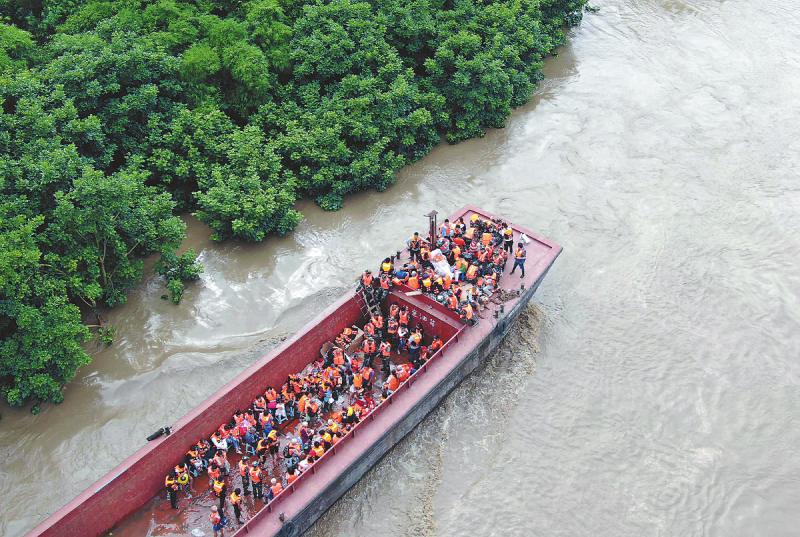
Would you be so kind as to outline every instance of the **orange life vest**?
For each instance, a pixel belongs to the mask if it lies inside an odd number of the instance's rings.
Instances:
[[[389,387],[390,390],[394,391],[398,388],[399,384],[398,378],[393,374],[391,374],[388,379]]]
[[[363,382],[363,378],[361,374],[360,373],[356,373],[353,377],[353,386],[357,389],[361,389],[362,387]]]
[[[458,305],[458,300],[455,295],[452,295],[448,297],[448,307],[453,310],[457,309]]]
[[[274,498],[276,496],[283,490],[282,484],[278,482],[275,485],[271,486],[271,490]]]
[[[370,274],[364,274],[361,279],[362,283],[365,287],[369,287],[372,286],[373,278],[374,277]]]
[[[260,468],[251,468],[249,471],[250,478],[253,483],[260,483],[261,481],[261,472]]]
[[[407,284],[411,289],[416,290],[420,288],[419,280],[417,276],[414,276],[410,277]]]
[[[293,473],[289,473],[288,475],[287,473],[287,484],[291,484],[295,482],[296,481],[298,477],[297,475]]]
[[[475,279],[477,275],[478,269],[479,268],[475,265],[470,265],[470,266],[467,271],[466,276],[467,280]]]
[[[526,253],[524,249],[520,248],[518,249],[517,249],[515,253],[515,257],[518,259],[523,259],[526,257]]]

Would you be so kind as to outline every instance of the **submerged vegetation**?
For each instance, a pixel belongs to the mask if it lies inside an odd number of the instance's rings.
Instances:
[[[165,279],[172,301],[179,302],[186,282],[200,277],[194,254],[175,255],[186,229],[177,213],[191,211],[212,229],[214,239],[263,240],[268,234],[290,232],[303,217],[293,208],[299,197],[313,197],[325,210],[339,209],[347,193],[367,189],[386,190],[399,168],[422,157],[443,138],[452,143],[483,134],[486,127],[502,127],[512,108],[526,102],[541,77],[542,59],[563,42],[565,28],[578,21],[585,0],[321,0],[302,2],[283,0],[0,0],[0,391],[9,404],[63,400],[62,388],[90,358],[82,345],[91,335],[81,313],[125,302],[126,292],[142,278],[144,255],[161,254],[157,269]],[[101,325],[100,340],[109,343],[114,330]]]

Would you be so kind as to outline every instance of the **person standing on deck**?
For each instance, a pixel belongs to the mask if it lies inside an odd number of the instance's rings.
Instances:
[[[177,503],[177,492],[179,487],[176,481],[176,475],[174,471],[173,471],[165,477],[165,486],[171,506],[174,510],[178,508]]]
[[[218,497],[219,501],[219,508],[220,512],[224,512],[225,502],[226,504],[227,487],[224,478],[222,480],[213,480],[213,490],[214,494]]]
[[[422,241],[418,232],[414,232],[413,236],[408,242],[408,247],[412,263],[415,259],[418,261],[422,262],[421,253]]]
[[[242,483],[242,487],[244,491],[244,496],[248,496],[250,494],[249,487],[250,478],[249,477],[249,468],[247,462],[250,458],[248,456],[244,456],[238,463],[239,474],[241,478]]]
[[[215,537],[224,537],[224,527],[227,521],[223,515],[221,515],[217,507],[218,506],[212,506],[211,511],[209,517]]]
[[[508,252],[510,255],[513,251],[513,231],[505,222],[502,225],[503,246],[503,250]]]
[[[236,520],[239,525],[242,525],[243,523],[241,519],[241,503],[242,499],[241,494],[241,490],[238,488],[236,488],[229,498],[233,507]]]
[[[517,249],[515,253],[514,265],[510,273],[512,275],[518,266],[521,270],[521,274],[520,278],[524,278],[525,272],[526,251],[522,242],[517,243]]]
[[[250,469],[249,472],[250,479],[253,485],[253,494],[255,499],[261,499],[263,495],[262,472],[257,461],[254,460]]]

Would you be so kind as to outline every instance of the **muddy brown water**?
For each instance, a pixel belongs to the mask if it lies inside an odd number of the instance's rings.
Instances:
[[[516,112],[506,128],[456,146],[441,146],[421,162],[404,170],[389,192],[354,195],[339,213],[325,213],[304,202],[305,221],[294,234],[258,245],[212,244],[204,227],[191,220],[188,243],[200,252],[207,271],[177,307],[162,299],[163,285],[152,276],[133,291],[127,305],[108,313],[118,335],[112,348],[93,348],[94,360],[68,388],[64,405],[46,407],[39,416],[4,408],[0,431],[0,535],[19,536],[134,451],[151,431],[175,420],[342,293],[357,272],[422,225],[431,207],[446,212],[471,202],[523,222],[562,243],[566,249],[537,295],[537,301],[485,368],[472,377],[318,522],[310,534],[324,536],[418,535],[795,536],[800,518],[800,430],[795,419],[800,401],[800,179],[800,4],[775,0],[595,0],[599,12],[587,15],[559,56],[546,63],[547,78],[531,103]]]

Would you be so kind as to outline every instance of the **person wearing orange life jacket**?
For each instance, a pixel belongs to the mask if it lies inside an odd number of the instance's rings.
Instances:
[[[377,330],[382,330],[384,327],[384,319],[382,315],[378,314],[379,315],[375,315],[371,316],[371,320],[370,321],[374,326]]]
[[[379,351],[382,358],[386,358],[387,359],[390,357],[391,353],[391,345],[389,341],[384,341],[380,344],[380,348]]]
[[[477,322],[474,317],[474,311],[470,303],[466,301],[462,309],[462,315],[468,324],[473,325]]]
[[[399,381],[397,377],[392,372],[387,379],[386,383],[388,387],[388,389],[392,392],[396,391],[399,386]]]
[[[287,485],[291,485],[292,484],[298,479],[299,475],[299,471],[297,468],[293,468],[289,471],[288,471],[286,476],[287,478]]]
[[[370,270],[365,270],[362,276],[361,277],[361,283],[364,287],[365,288],[371,288],[373,284],[373,277]]]
[[[466,281],[472,283],[474,283],[477,278],[478,272],[478,268],[475,264],[471,264],[467,270],[466,275]]]
[[[374,337],[375,333],[375,329],[374,325],[370,322],[369,322],[365,324],[364,329],[365,334],[369,337]]]
[[[219,501],[219,508],[220,512],[224,512],[224,510],[226,499],[226,495],[227,489],[224,480],[220,479],[221,480],[213,480],[212,487],[214,495],[218,497]]]
[[[179,487],[177,483],[177,477],[174,471],[173,471],[165,477],[165,487],[172,509],[178,509],[177,502],[177,493]]]
[[[400,310],[398,314],[398,322],[400,326],[408,326],[409,322],[409,312],[407,306],[404,305]]]
[[[269,450],[269,441],[265,437],[259,439],[257,443],[256,452],[259,459],[263,462]]]
[[[316,419],[318,414],[319,408],[319,404],[316,398],[311,398],[306,406],[307,415],[306,419],[309,421],[312,421]]]
[[[344,353],[341,348],[335,347],[333,350],[333,361],[334,365],[338,367],[343,366],[345,362],[344,357]]]
[[[387,274],[382,274],[380,280],[380,286],[382,290],[388,292],[390,289],[392,285],[392,281],[391,277]]]
[[[238,462],[238,470],[241,480],[244,491],[244,495],[247,496],[250,494],[249,487],[250,480],[249,475],[249,469],[247,461],[249,460],[249,457],[245,456]]]
[[[260,467],[258,461],[254,461],[249,471],[250,480],[253,485],[253,493],[255,499],[261,499],[263,496],[263,485],[262,481],[263,475],[262,471]]]
[[[458,300],[455,294],[450,294],[447,299],[447,308],[454,311],[458,309]]]
[[[524,278],[525,272],[526,251],[522,242],[517,243],[517,249],[514,254],[514,264],[510,273],[512,275],[518,266],[521,270],[521,274],[520,278]]]
[[[510,255],[513,251],[513,230],[504,222],[501,227],[502,231],[501,233],[503,237],[503,250],[508,252]]]
[[[406,369],[402,367],[398,367],[395,371],[395,378],[397,379],[398,383],[401,383],[408,379],[408,373]]]
[[[241,517],[241,505],[242,499],[241,495],[242,493],[240,489],[236,488],[230,496],[230,500],[233,507],[236,520],[239,525],[243,524]]]
[[[441,338],[437,335],[435,335],[430,345],[429,346],[429,352],[432,354],[438,350],[438,349],[442,348],[444,344]]]
[[[374,337],[368,337],[364,342],[362,346],[362,351],[365,357],[365,363],[371,364],[375,356],[377,349]]]
[[[424,291],[427,292],[431,292],[432,280],[430,275],[426,275],[422,281],[422,286]]]
[[[355,392],[361,390],[363,386],[363,375],[359,372],[353,373],[353,379],[351,391]]]
[[[452,280],[451,276],[448,274],[442,278],[442,289],[445,291],[449,291],[452,285]]]
[[[407,284],[412,290],[417,290],[420,288],[420,284],[418,275],[417,275],[416,271],[414,271],[409,278]]]
[[[398,328],[398,322],[393,318],[389,318],[387,325],[387,330],[388,340],[392,342],[392,343],[396,343],[396,340]]]
[[[374,370],[370,367],[366,366],[361,372],[364,384],[367,389],[371,391],[374,379]]]
[[[271,484],[269,492],[269,501],[273,500],[283,490],[282,483],[278,482],[276,478],[272,478],[270,482]]]
[[[209,515],[209,519],[211,523],[214,535],[214,537],[224,537],[224,528],[227,523],[227,519],[222,515],[216,505],[211,507],[211,512]]]
[[[268,450],[270,454],[273,458],[278,454],[279,448],[279,442],[278,433],[276,429],[272,429],[269,433],[266,438],[268,445]]]
[[[422,246],[422,240],[418,232],[414,232],[413,236],[408,242],[408,247],[412,263],[416,259],[417,261],[421,261],[420,253]]]

